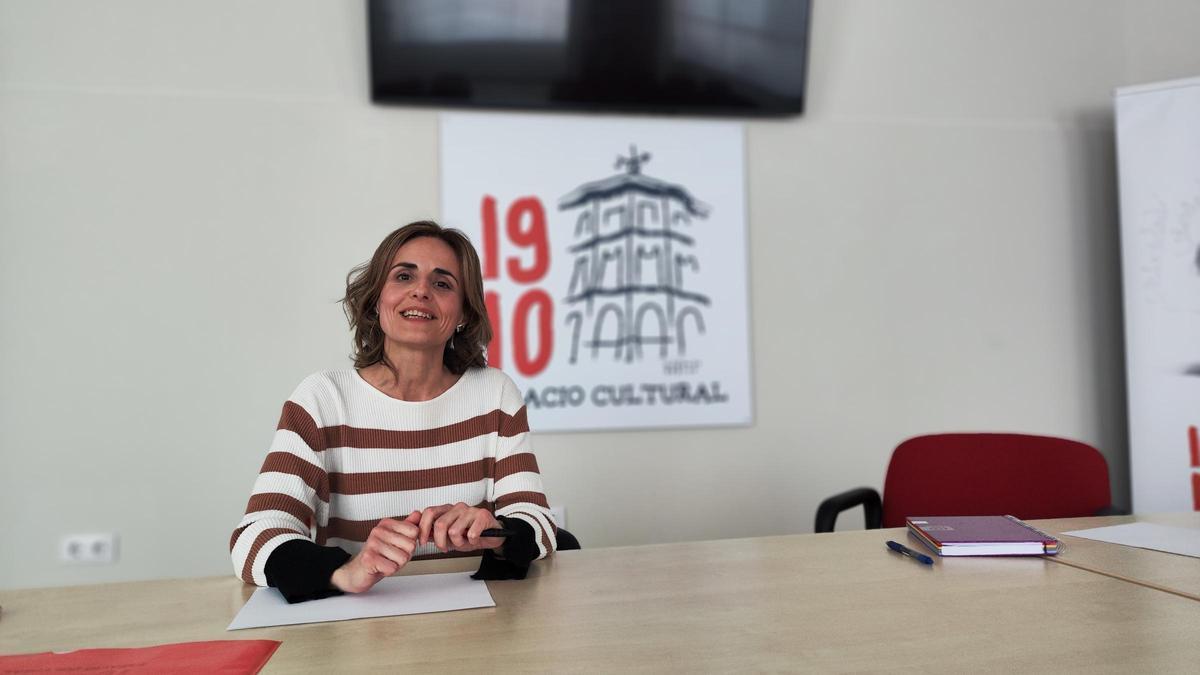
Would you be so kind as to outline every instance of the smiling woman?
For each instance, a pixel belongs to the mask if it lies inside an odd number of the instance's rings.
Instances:
[[[387,363],[385,349],[387,334],[383,325],[393,317],[387,310],[404,299],[403,293],[417,278],[424,277],[443,291],[446,284],[459,300],[461,319],[456,325],[458,341],[442,340],[445,345],[444,363],[452,373],[460,374],[470,367],[486,366],[483,350],[492,338],[482,287],[482,278],[478,257],[470,241],[460,231],[443,228],[430,221],[418,221],[394,231],[379,246],[370,260],[354,269],[349,275],[343,304],[355,336],[354,366],[359,369]],[[426,264],[435,265],[427,270],[417,269],[417,261],[406,259],[418,254],[425,255]],[[438,298],[445,298],[445,294],[439,291]]]
[[[531,446],[524,399],[513,382],[501,372],[487,367],[484,350],[491,338],[478,257],[466,236],[425,220],[401,227],[384,239],[370,260],[349,273],[343,305],[354,333],[354,369],[327,371],[306,377],[285,404],[275,437],[253,489],[246,512],[229,542],[235,571],[247,583],[277,587],[290,602],[366,590],[415,558],[481,554],[480,578],[523,578],[531,561],[553,554],[557,536]],[[481,536],[485,529],[501,527],[516,532],[504,538]]]

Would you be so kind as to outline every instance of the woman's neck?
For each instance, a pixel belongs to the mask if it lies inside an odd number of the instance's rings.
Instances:
[[[360,373],[367,382],[389,396],[406,401],[427,401],[438,397],[452,386],[459,377],[446,369],[440,352],[418,351],[407,349],[390,349],[385,347],[386,363],[377,363],[362,369]]]

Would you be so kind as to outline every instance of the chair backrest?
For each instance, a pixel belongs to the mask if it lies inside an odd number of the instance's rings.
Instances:
[[[556,533],[557,550],[561,551],[572,550],[581,550],[581,544],[575,535],[563,528],[559,527]]]
[[[904,441],[894,451],[886,474],[883,493],[883,527],[903,527],[905,516],[964,515],[1013,515],[1022,519],[1055,518],[1090,516],[1112,504],[1107,462],[1094,447],[1077,441],[1036,435],[997,433],[951,433],[920,436]]]

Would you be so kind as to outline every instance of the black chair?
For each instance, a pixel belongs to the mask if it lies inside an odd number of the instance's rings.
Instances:
[[[574,550],[581,550],[581,545],[577,538],[571,533],[565,529],[560,527],[557,531],[556,537],[557,541],[557,551]]]

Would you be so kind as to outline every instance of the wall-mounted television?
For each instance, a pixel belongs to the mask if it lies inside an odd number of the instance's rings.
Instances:
[[[376,103],[464,107],[682,113],[700,115],[781,116],[798,114],[803,110],[811,0],[368,0],[369,33],[372,98]]]

